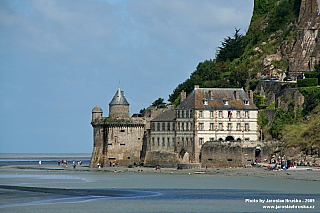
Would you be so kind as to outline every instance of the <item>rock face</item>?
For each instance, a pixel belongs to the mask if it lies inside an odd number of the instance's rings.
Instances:
[[[296,41],[291,52],[289,62],[289,74],[294,78],[299,74],[303,73],[307,71],[312,71],[315,64],[319,63],[320,57],[320,0],[302,0],[301,3],[299,16],[298,20],[298,24]]]

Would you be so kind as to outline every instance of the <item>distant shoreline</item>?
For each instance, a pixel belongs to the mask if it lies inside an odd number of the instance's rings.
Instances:
[[[188,169],[184,169],[180,170],[173,168],[162,168],[158,170],[154,168],[146,167],[138,167],[130,168],[119,166],[121,167],[104,167],[99,169],[97,168],[90,168],[87,166],[77,166],[73,169],[72,165],[65,166],[51,165],[43,165],[39,166],[31,165],[15,165],[13,166],[4,166],[0,167],[0,169],[42,170],[50,171],[51,172],[58,171],[81,172],[94,172],[117,173],[137,173],[154,174],[156,173],[161,174],[184,175],[193,175],[230,176],[252,177],[265,178],[278,178],[299,180],[314,181],[320,181],[320,169],[317,167],[303,167],[295,169],[282,170],[278,171],[269,171],[266,167],[248,168],[228,168]]]

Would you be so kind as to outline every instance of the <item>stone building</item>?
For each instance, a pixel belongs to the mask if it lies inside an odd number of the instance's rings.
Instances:
[[[123,92],[119,88],[113,98],[109,105],[109,117],[103,117],[103,110],[98,106],[94,107],[92,111],[92,121],[94,140],[94,145],[90,165],[90,167],[95,167],[98,163],[102,166],[107,166],[111,164],[118,163],[121,165],[131,165],[135,163],[138,164],[140,161],[144,136],[145,126],[144,120],[140,117],[130,117],[129,112],[129,104],[125,97]]]
[[[243,89],[219,88],[200,88],[197,85],[187,98],[184,91],[181,95],[181,102],[179,106],[158,116],[151,121],[150,139],[148,143],[145,160],[145,165],[176,165],[180,163],[201,163],[201,149],[206,142],[218,141],[221,142],[235,141],[238,146],[244,145],[239,142],[250,142],[258,140],[258,130],[257,119],[258,109],[253,103],[251,90],[248,96]],[[257,146],[254,143],[252,147]]]
[[[169,167],[175,167],[179,164],[201,163],[201,149],[206,142],[236,142],[240,146],[242,142],[250,142],[258,140],[258,135],[257,116],[258,110],[253,103],[251,90],[248,96],[243,89],[219,88],[200,88],[196,85],[194,89],[186,98],[186,93],[182,91],[180,105],[175,109],[171,106],[162,109],[148,108],[143,115],[135,115],[130,118],[129,111],[129,104],[120,88],[118,90],[109,104],[109,117],[103,117],[103,113],[101,108],[97,106],[92,110],[92,124],[94,132],[94,146],[91,160],[90,167],[95,167],[98,163],[103,166],[118,162],[122,165],[144,164],[146,166],[152,166],[159,165]]]

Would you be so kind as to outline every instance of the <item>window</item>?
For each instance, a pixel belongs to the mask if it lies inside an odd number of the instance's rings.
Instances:
[[[230,123],[228,123],[228,130],[230,131],[232,128],[232,124]]]
[[[249,101],[248,100],[244,100],[244,104],[247,105],[249,105]]]
[[[223,115],[221,110],[220,112],[219,110],[219,118],[222,118],[222,114]]]
[[[210,141],[214,141],[214,138],[210,138]]]
[[[167,125],[167,130],[170,130],[171,123],[168,122]]]
[[[245,111],[245,118],[249,118],[249,114],[248,111]]]
[[[155,123],[152,122],[151,126],[153,127],[151,127],[154,132],[155,130]]]
[[[189,110],[187,110],[186,113],[186,118],[189,118]]]
[[[160,123],[157,123],[157,131],[160,131]]]
[[[155,146],[155,141],[153,136],[152,139],[152,145]]]
[[[162,125],[162,130],[165,130],[165,122],[163,122]]]
[[[238,131],[241,130],[241,124],[239,123],[237,123],[237,129]]]
[[[238,118],[242,117],[240,115],[240,111],[237,111],[237,118]]]
[[[170,138],[168,136],[167,141],[167,147],[170,147]]]
[[[199,123],[199,130],[203,130],[204,124],[203,123]]]
[[[206,105],[208,105],[208,100],[203,100],[203,104]]]
[[[249,124],[247,123],[245,123],[245,131],[249,131]]]
[[[203,116],[203,111],[199,111],[199,118],[202,118]]]
[[[182,111],[182,113],[181,117],[184,118],[185,117],[184,114],[185,116],[185,111]]]
[[[223,130],[223,126],[222,123],[219,123],[219,130]]]
[[[188,138],[186,138],[186,146],[188,146]]]
[[[177,118],[180,118],[180,111],[177,111]]]
[[[181,130],[184,130],[184,123],[181,123]]]
[[[213,118],[214,116],[214,111],[210,111],[210,118]]]
[[[157,144],[159,148],[160,145],[160,138],[157,138]]]
[[[165,138],[162,138],[162,146],[165,147]]]
[[[223,101],[224,105],[228,105],[228,101],[226,100]]]
[[[214,123],[210,123],[210,130],[214,130]]]
[[[199,138],[199,145],[201,146],[203,143],[204,138],[203,140],[203,138]]]

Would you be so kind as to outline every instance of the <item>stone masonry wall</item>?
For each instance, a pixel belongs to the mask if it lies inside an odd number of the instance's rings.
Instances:
[[[230,145],[218,144],[214,142],[208,142],[203,145],[201,153],[201,161],[202,167],[214,168],[223,167],[221,168],[238,167],[246,166],[250,165],[251,160],[256,160],[256,147],[241,147],[240,144],[238,146],[234,145]],[[257,153],[261,161],[265,158],[269,159],[268,158],[270,154],[273,150],[272,146],[259,146],[261,151]]]
[[[130,126],[126,125],[120,126],[122,125],[118,125],[112,126],[112,125],[107,128],[107,157],[105,160],[104,165],[108,165],[110,162],[114,163],[118,162],[120,165],[124,165],[126,166],[135,164],[140,164],[140,157],[142,150],[143,141],[144,133],[144,125],[136,125]]]

